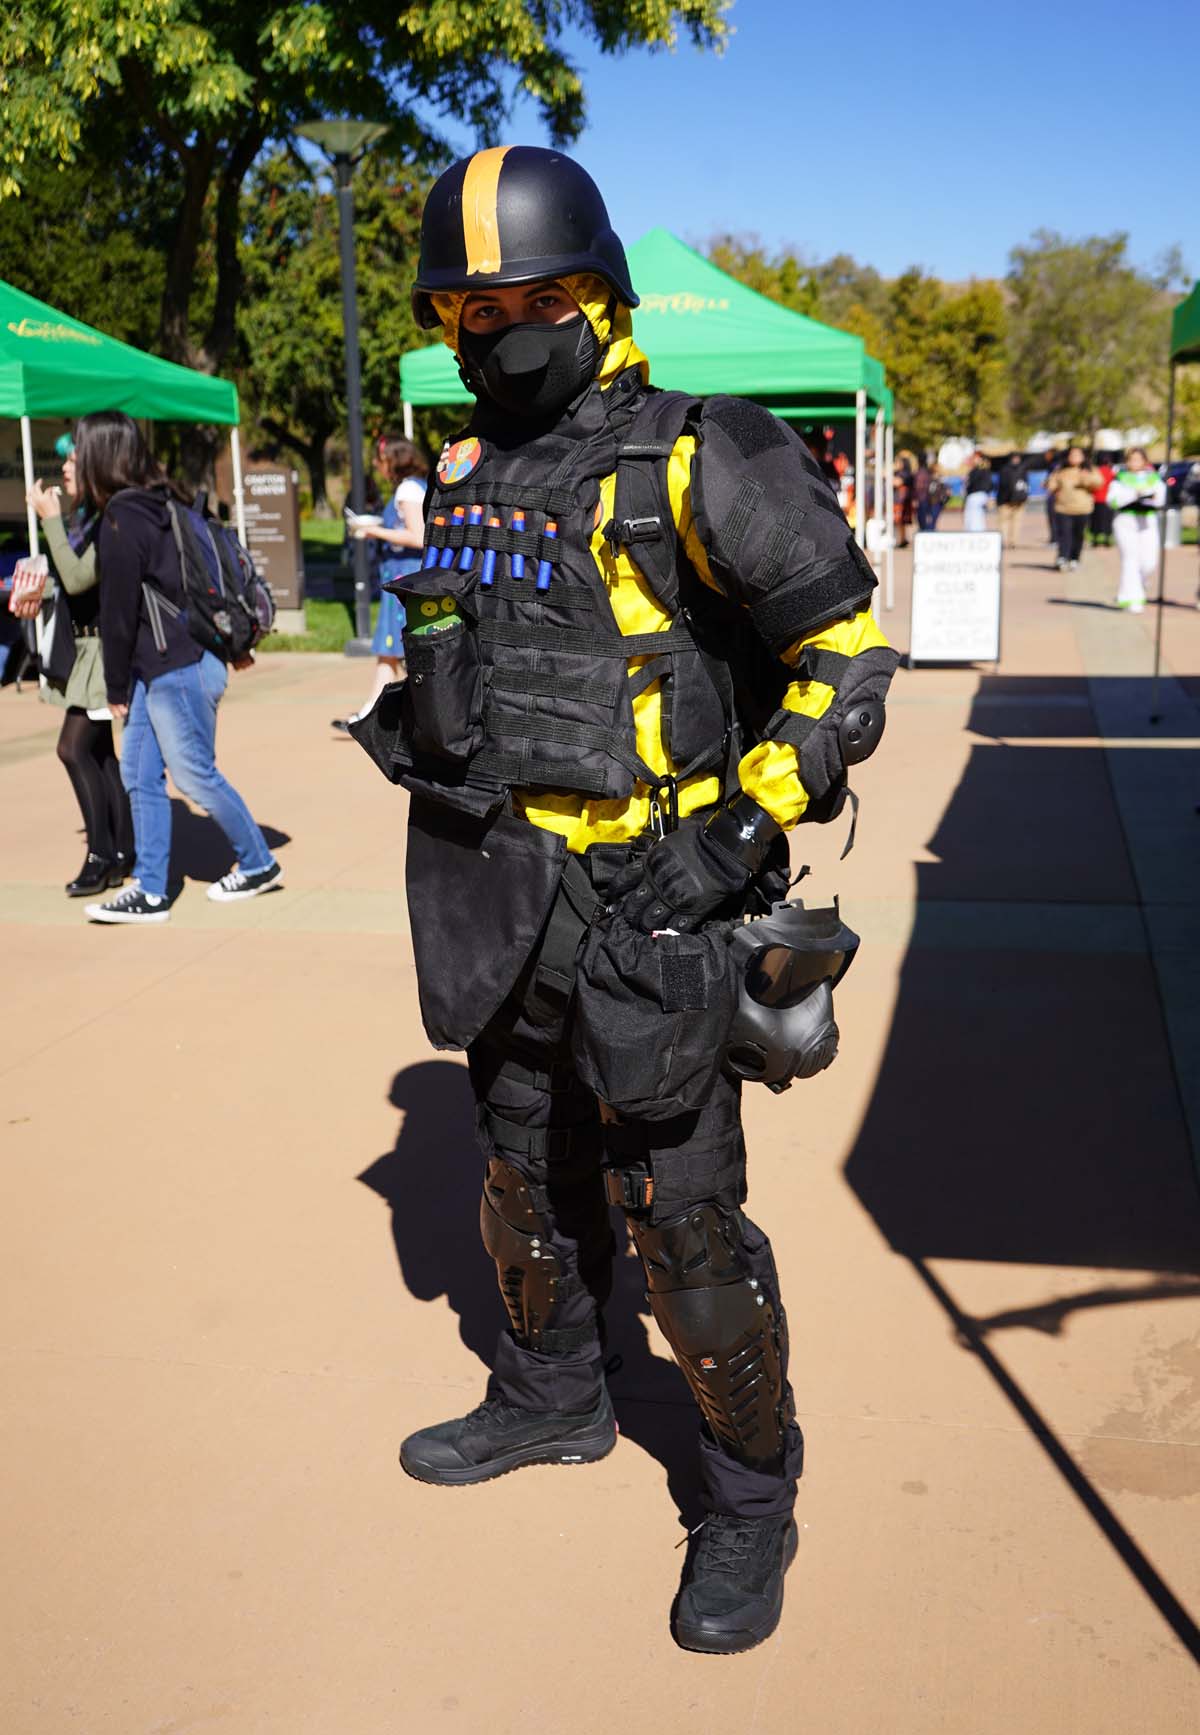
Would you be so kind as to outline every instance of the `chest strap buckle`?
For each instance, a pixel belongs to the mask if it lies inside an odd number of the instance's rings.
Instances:
[[[637,543],[657,540],[662,534],[662,520],[657,516],[652,517],[628,518],[619,522],[614,518],[610,519],[604,528],[603,535],[615,555],[622,546],[627,547]]]

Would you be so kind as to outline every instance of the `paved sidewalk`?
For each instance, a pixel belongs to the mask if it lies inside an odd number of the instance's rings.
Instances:
[[[221,761],[277,840],[287,891],[228,909],[207,904],[200,884],[229,865],[219,833],[179,804],[176,858],[189,878],[167,928],[91,930],[60,890],[82,857],[68,783],[52,752],[59,717],[27,694],[0,693],[0,931],[6,982],[0,1155],[6,1494],[0,1565],[9,1647],[0,1700],[4,1735],[208,1735],[525,1735],[531,1729],[906,1735],[1183,1735],[1197,1726],[1200,1596],[1200,1211],[1193,1163],[1199,1117],[1200,636],[1194,548],[1172,556],[1161,723],[1148,722],[1153,617],[1116,614],[1111,553],[1060,576],[1039,546],[1010,560],[1000,669],[923,669],[898,675],[884,748],[862,771],[858,847],[841,865],[842,827],[797,837],[817,894],[837,890],[865,945],[838,998],[844,1053],[829,1074],[780,1098],[747,1092],[753,1215],[772,1232],[787,1300],[808,1460],[783,1626],[764,1648],[735,1660],[681,1654],[666,1631],[691,1483],[692,1408],[645,1309],[635,1261],[621,1260],[611,1329],[626,1363],[612,1383],[623,1435],[612,1457],[584,1471],[531,1470],[472,1491],[432,1491],[403,1477],[395,1453],[404,1432],[475,1404],[501,1311],[476,1237],[478,1172],[462,1058],[432,1055],[419,1028],[402,890],[404,802],[327,720],[355,700],[364,670],[337,658],[273,657],[236,681],[222,717]],[[901,559],[893,639],[906,641],[906,562]]]

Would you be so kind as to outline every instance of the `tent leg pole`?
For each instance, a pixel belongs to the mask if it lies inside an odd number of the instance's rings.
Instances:
[[[403,429],[405,438],[412,442],[414,436],[414,426],[413,407],[410,401],[404,400],[403,405]]]
[[[31,420],[26,414],[20,417],[21,442],[26,496],[27,527],[30,554],[36,556],[39,552],[38,518],[32,502],[32,491],[35,479],[32,444]]]
[[[243,476],[239,429],[233,425],[230,436],[235,520],[238,537],[243,546],[247,546]]]
[[[890,425],[885,430],[885,454],[884,459],[887,506],[885,526],[885,606],[888,611],[893,610],[895,605],[894,590],[895,581],[894,566],[894,426]]]
[[[1158,707],[1160,679],[1165,593],[1166,539],[1166,511],[1164,507],[1160,547],[1159,574],[1155,636],[1155,646],[1149,721],[1154,725],[1162,720]],[[1176,364],[1170,363],[1165,461],[1169,475],[1173,433]]]
[[[32,491],[35,479],[32,442],[31,420],[26,414],[20,417],[20,428],[23,466],[26,494],[27,529],[30,554],[36,557],[40,551],[37,514],[32,503]],[[43,610],[40,606],[34,620],[35,641],[39,662],[39,683],[44,685],[45,677],[41,667],[44,637]]]
[[[866,535],[866,445],[865,412],[866,396],[865,389],[859,388],[856,394],[855,438],[855,540],[860,548],[865,547]]]

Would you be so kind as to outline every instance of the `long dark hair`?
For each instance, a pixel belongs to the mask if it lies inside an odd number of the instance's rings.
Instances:
[[[111,410],[86,414],[77,421],[74,434],[77,482],[80,494],[101,514],[116,493],[127,488],[165,487],[182,499],[186,497],[167,476],[152,454],[136,422],[123,412]]]

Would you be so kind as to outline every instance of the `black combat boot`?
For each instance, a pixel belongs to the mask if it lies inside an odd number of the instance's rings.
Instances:
[[[778,1624],[782,1609],[785,1572],[797,1553],[798,1530],[792,1517],[742,1518],[713,1513],[700,1527],[686,1561],[674,1614],[673,1633],[680,1647],[699,1652],[727,1654],[749,1650],[769,1637]]]
[[[420,1481],[444,1485],[472,1484],[497,1477],[517,1468],[534,1464],[577,1464],[600,1460],[612,1450],[618,1434],[607,1390],[603,1390],[594,1409],[581,1413],[533,1411],[513,1405],[497,1395],[490,1395],[468,1415],[418,1431],[403,1441],[399,1459],[406,1472]]]

